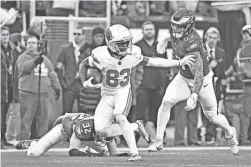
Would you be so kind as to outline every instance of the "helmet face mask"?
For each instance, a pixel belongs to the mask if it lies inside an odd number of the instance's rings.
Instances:
[[[106,42],[108,46],[109,49],[115,54],[119,56],[126,56],[127,53],[129,53],[132,46],[132,37],[130,31],[125,27],[121,25],[117,24],[118,25],[114,25],[108,28],[106,32]]]
[[[171,24],[171,27],[173,35],[175,38],[181,38],[182,37],[184,33],[186,28],[183,26],[178,25],[174,24]]]
[[[94,136],[94,144],[97,146],[104,147],[108,144],[112,142],[113,138],[107,137],[101,137],[100,135],[96,134]]]
[[[132,43],[131,41],[122,41],[124,42],[120,42],[116,43],[117,47],[120,53],[121,52],[122,54],[122,52],[126,52],[128,49],[129,48],[131,47]]]

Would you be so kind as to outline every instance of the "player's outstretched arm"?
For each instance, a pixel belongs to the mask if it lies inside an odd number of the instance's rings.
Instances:
[[[194,60],[195,62],[194,55],[190,55],[188,56],[187,56],[180,60],[170,60],[162,58],[148,58],[148,63],[147,61],[146,66],[161,67],[165,68],[169,67],[180,66],[188,65],[189,66],[193,65]]]
[[[198,98],[198,95],[200,91],[203,84],[204,77],[203,74],[203,62],[202,57],[201,57],[199,52],[197,51],[198,52],[194,52],[187,54],[190,55],[195,55],[195,61],[193,65],[191,67],[190,65],[190,70],[194,76],[194,86],[192,90],[192,94],[189,99],[188,97],[187,103],[187,106],[184,108],[188,111],[194,109],[196,106]]]
[[[194,87],[192,91],[192,93],[196,93],[197,94],[199,93],[202,86],[204,77],[203,74],[203,62],[202,57],[201,57],[199,52],[192,52],[194,53],[189,53],[189,55],[196,55],[194,64],[191,67],[190,65],[190,69],[192,73],[194,76]]]

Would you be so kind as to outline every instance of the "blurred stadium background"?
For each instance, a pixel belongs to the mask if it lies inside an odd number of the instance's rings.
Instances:
[[[47,21],[47,25],[49,29],[47,36],[53,48],[52,53],[56,53],[61,45],[73,40],[72,32],[76,26],[81,25],[86,31],[86,39],[87,41],[91,39],[91,32],[94,26],[101,26],[105,28],[114,24],[122,24],[130,28],[133,35],[133,41],[136,42],[142,37],[140,27],[143,22],[147,20],[153,21],[156,25],[157,31],[157,39],[159,40],[164,37],[169,30],[170,26],[169,20],[172,13],[179,7],[185,7],[192,10],[196,13],[196,27],[201,35],[202,37],[205,30],[212,26],[219,28],[221,30],[222,36],[225,36],[220,24],[224,24],[224,19],[226,20],[233,15],[238,14],[240,26],[245,24],[250,24],[251,20],[250,13],[250,0],[236,1],[216,1],[212,0],[208,1],[195,0],[177,1],[150,1],[146,0],[142,1],[113,0],[101,1],[88,1],[74,0],[70,1],[66,0],[42,1],[34,0],[22,1],[18,0],[14,1],[9,1],[3,0],[1,3],[1,8],[7,11],[12,16],[7,16],[2,13],[1,20],[1,24],[11,17],[12,24],[7,24],[11,29],[13,33],[25,31],[28,29],[30,17],[31,18],[35,16],[44,17]],[[238,43],[240,39],[239,31],[239,37],[234,42]],[[57,53],[55,56],[52,61],[55,63]],[[224,45],[224,39],[219,45]],[[17,10],[16,14],[12,9]],[[232,17],[232,21],[234,21],[235,17]],[[224,15],[229,15],[228,18]],[[228,50],[228,48],[223,49]]]

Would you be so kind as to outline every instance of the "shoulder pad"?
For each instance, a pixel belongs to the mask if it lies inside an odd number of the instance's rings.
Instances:
[[[195,43],[192,43],[188,46],[186,50],[187,50],[187,52],[199,51],[200,50],[200,46],[197,42],[193,42]]]
[[[194,33],[192,33],[186,37],[184,39],[185,44],[186,42],[185,46],[187,47],[186,50],[188,52],[200,51],[201,49],[202,46],[203,48],[203,43],[199,35],[199,33],[198,35],[195,31]]]

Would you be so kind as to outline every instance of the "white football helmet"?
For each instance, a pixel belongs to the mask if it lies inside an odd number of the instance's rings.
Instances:
[[[125,26],[118,24],[117,24],[110,27],[106,30],[105,36],[106,42],[108,46],[109,49],[114,53],[120,56],[126,56],[127,53],[130,53],[132,45],[132,40],[133,38],[130,32]]]
[[[246,32],[251,35],[251,25],[246,25],[242,28],[241,33],[242,33]]]

